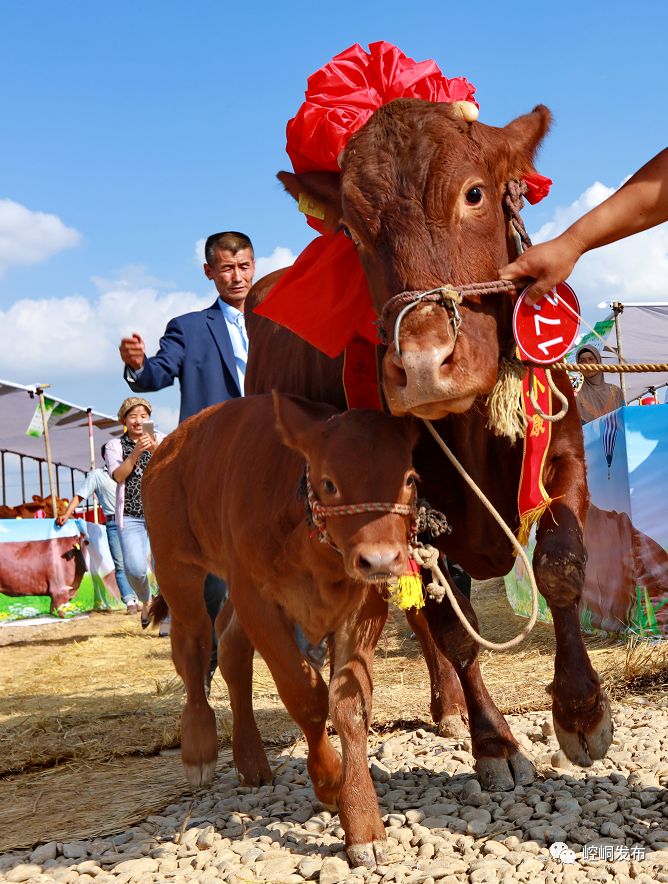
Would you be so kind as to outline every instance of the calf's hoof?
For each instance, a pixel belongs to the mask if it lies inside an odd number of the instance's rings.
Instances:
[[[481,757],[476,760],[475,770],[482,788],[491,792],[512,790],[517,786],[530,784],[534,780],[535,772],[533,763],[523,754],[518,750],[508,758],[488,757]]]
[[[603,759],[606,755],[613,738],[614,729],[609,702],[605,693],[601,692],[598,709],[595,715],[587,717],[598,719],[594,725],[581,724],[577,730],[571,730],[560,724],[557,715],[556,702],[553,706],[553,721],[556,737],[561,748],[572,763],[584,767],[592,766],[593,761]]]
[[[216,758],[215,760],[198,764],[188,764],[184,763],[184,769],[186,777],[190,787],[194,790],[210,784],[214,777],[216,766]]]
[[[387,842],[384,840],[378,840],[366,843],[350,845],[346,848],[348,857],[353,867],[365,867],[373,871],[379,865],[383,865],[387,850]]]
[[[443,716],[438,724],[438,735],[444,738],[455,740],[470,739],[470,732],[467,720],[463,713],[454,713]]]

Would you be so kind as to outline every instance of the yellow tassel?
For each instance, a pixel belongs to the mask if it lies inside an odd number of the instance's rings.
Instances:
[[[422,579],[419,573],[410,573],[399,577],[396,584],[388,586],[389,594],[388,601],[395,605],[401,610],[405,610],[413,608],[418,609],[424,606],[424,597]]]
[[[538,522],[553,500],[548,498],[532,510],[527,512],[521,517],[519,529],[517,535],[517,539],[521,546],[527,547],[531,530],[534,523]],[[513,555],[517,555],[516,550]]]

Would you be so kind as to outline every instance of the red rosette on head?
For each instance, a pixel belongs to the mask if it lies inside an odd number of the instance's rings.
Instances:
[[[390,43],[379,41],[369,45],[369,52],[365,52],[359,44],[349,47],[309,78],[304,102],[295,117],[288,121],[286,149],[296,173],[311,171],[338,171],[338,157],[351,135],[363,126],[376,109],[394,99],[414,97],[436,102],[470,101],[478,106],[474,99],[475,88],[463,77],[447,79],[433,60],[415,62]]]
[[[478,108],[474,98],[475,88],[465,77],[446,78],[433,60],[416,62],[391,43],[379,41],[369,45],[369,52],[357,43],[337,55],[308,79],[305,99],[295,116],[288,122],[286,150],[296,174],[312,171],[339,171],[338,158],[351,135],[360,129],[379,107],[397,98],[420,98],[435,102],[471,101]],[[378,343],[370,294],[354,245],[340,233],[331,233],[314,239],[254,311],[286,327],[329,356],[339,355],[354,336],[358,336],[374,344]],[[307,214],[307,222],[321,233],[325,233],[323,226]]]

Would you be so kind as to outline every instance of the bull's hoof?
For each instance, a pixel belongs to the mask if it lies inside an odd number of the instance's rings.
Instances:
[[[454,714],[444,715],[438,724],[438,735],[447,739],[457,740],[470,739],[470,732],[468,723],[463,714],[455,713]]]
[[[349,845],[346,850],[350,861],[353,867],[365,867],[373,871],[379,865],[383,865],[387,850],[387,842],[383,840],[376,840],[376,841],[360,844]]]
[[[190,786],[193,790],[203,787],[211,783],[215,774],[216,764],[215,760],[208,762],[203,762],[199,764],[184,764],[185,775]]]
[[[605,693],[601,692],[599,707],[599,721],[591,727],[576,731],[568,730],[559,723],[553,706],[553,721],[555,732],[559,745],[571,762],[582,767],[590,767],[593,762],[604,758],[612,742],[614,729],[609,702]]]
[[[509,791],[520,785],[524,786],[534,781],[535,771],[533,763],[519,751],[517,751],[507,759],[503,758],[481,757],[476,760],[475,770],[481,785],[485,789],[492,792],[503,791]]]

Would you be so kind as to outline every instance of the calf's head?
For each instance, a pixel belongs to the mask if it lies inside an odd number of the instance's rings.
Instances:
[[[303,193],[324,209],[324,224],[330,229],[341,228],[355,243],[370,289],[375,309],[380,314],[386,301],[400,293],[497,279],[499,269],[515,251],[502,204],[507,182],[533,172],[533,157],[550,123],[550,112],[541,105],[502,128],[466,121],[453,106],[414,99],[399,99],[382,106],[350,140],[340,159],[341,173],[278,174],[286,189],[296,198]],[[390,342],[383,360],[383,385],[390,410],[397,415],[409,413],[432,419],[467,410],[478,395],[489,393],[496,382],[500,358],[513,348],[511,320],[514,299],[504,294],[470,297],[458,308],[463,322],[456,340],[446,308],[428,303],[412,309],[401,324],[400,354]]]
[[[301,398],[274,393],[274,404],[279,432],[285,444],[305,456],[315,501],[326,507],[351,507],[349,512],[325,516],[327,533],[330,543],[341,553],[344,569],[352,579],[367,581],[384,580],[407,572],[407,549],[416,497],[416,475],[412,465],[412,451],[417,439],[417,429],[411,420],[399,419],[376,411],[356,410],[339,413],[332,406],[313,403]],[[399,505],[401,512],[356,511],[355,506],[371,503]]]

